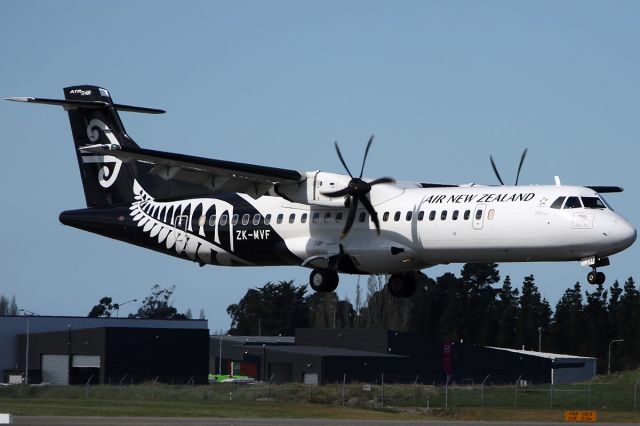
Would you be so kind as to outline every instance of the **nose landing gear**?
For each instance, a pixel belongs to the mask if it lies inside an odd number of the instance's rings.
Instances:
[[[587,266],[592,268],[592,271],[588,273],[587,278],[588,283],[594,285],[599,285],[604,284],[605,280],[605,274],[597,271],[597,267],[602,267],[610,265],[609,257],[602,257],[592,256],[590,257],[581,259],[580,263],[583,266]]]
[[[588,273],[587,278],[588,283],[593,285],[597,285],[604,284],[606,278],[605,274],[601,272],[597,272],[596,267],[594,266],[592,271]]]

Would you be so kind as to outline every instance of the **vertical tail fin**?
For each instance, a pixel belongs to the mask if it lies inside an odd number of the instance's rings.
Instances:
[[[64,89],[66,101],[90,102],[97,107],[67,107],[77,157],[86,200],[88,207],[108,207],[128,204],[133,201],[133,182],[136,176],[136,165],[131,163],[125,163],[113,156],[80,153],[79,147],[95,144],[107,144],[133,148],[138,148],[134,141],[128,136],[107,90],[94,86],[73,86]],[[105,106],[97,106],[99,102]]]
[[[84,85],[64,88],[65,100],[37,98],[8,98],[14,101],[46,104],[63,106],[68,113],[86,201],[88,207],[105,208],[126,205],[133,201],[133,186],[137,173],[136,162],[125,162],[113,156],[84,152],[79,149],[85,146],[99,144],[115,145],[132,149],[140,148],[127,134],[118,114],[118,110],[149,113],[164,113],[162,110],[114,104],[107,90],[96,86]]]

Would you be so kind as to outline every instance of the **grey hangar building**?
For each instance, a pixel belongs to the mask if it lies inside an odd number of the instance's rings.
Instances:
[[[30,316],[0,316],[0,379],[4,382],[48,383],[57,385],[78,384],[126,384],[153,381],[174,384],[205,384],[210,373],[250,376],[258,380],[276,383],[298,382],[313,385],[339,382],[410,383],[443,384],[449,377],[454,383],[482,383],[489,375],[489,384],[513,383],[519,378],[530,383],[571,383],[590,380],[595,374],[597,360],[593,358],[520,350],[477,346],[465,343],[447,342],[415,334],[388,330],[358,329],[296,329],[295,336],[210,336],[207,320],[146,320],[142,319]]]

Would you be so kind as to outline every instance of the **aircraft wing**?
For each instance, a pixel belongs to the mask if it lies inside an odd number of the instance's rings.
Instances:
[[[297,183],[306,180],[306,174],[299,171],[227,161],[160,151],[140,148],[133,149],[116,145],[102,144],[84,146],[80,148],[81,154],[92,154],[113,156],[123,161],[135,161],[152,164],[151,173],[159,176],[164,179],[174,179],[189,183],[195,183],[209,187],[214,192],[237,192],[244,193],[255,198],[266,194],[277,184]]]

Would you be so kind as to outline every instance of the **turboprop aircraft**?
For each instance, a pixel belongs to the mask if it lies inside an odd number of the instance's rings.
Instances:
[[[556,177],[556,185],[517,186],[505,186],[491,158],[500,186],[440,184],[396,181],[389,177],[370,179],[362,177],[373,136],[368,142],[359,174],[352,174],[335,143],[337,154],[347,174],[313,171],[304,172],[179,154],[140,148],[126,132],[117,111],[158,114],[163,110],[114,104],[107,89],[87,85],[64,88],[64,100],[37,98],[8,98],[14,101],[58,105],[68,112],[87,208],[61,212],[60,221],[64,224],[205,265],[247,266],[296,265],[311,268],[310,285],[315,291],[328,292],[336,290],[340,274],[390,274],[386,288],[394,296],[409,297],[415,292],[418,271],[435,265],[459,262],[511,262],[578,261],[591,268],[587,278],[589,283],[604,283],[605,275],[596,269],[609,264],[609,256],[628,248],[636,240],[636,228],[608,206],[601,193],[623,191],[617,186],[565,186]],[[526,149],[517,171],[519,175]]]

